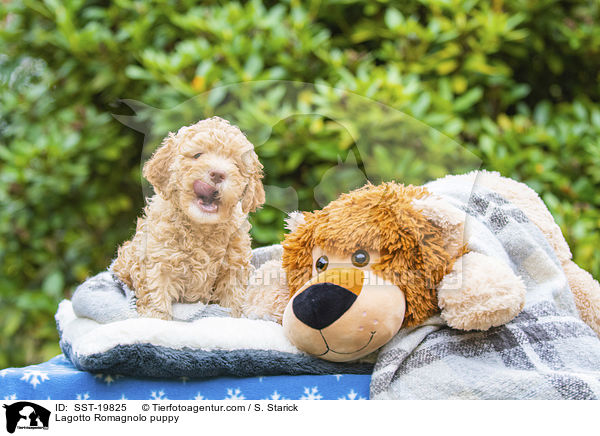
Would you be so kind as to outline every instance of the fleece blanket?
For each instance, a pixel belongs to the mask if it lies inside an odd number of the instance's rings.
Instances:
[[[476,184],[468,176],[454,176],[432,182],[426,187],[467,213],[465,228],[468,249],[505,260],[523,280],[527,289],[526,303],[523,311],[509,324],[482,332],[466,332],[450,329],[438,315],[416,328],[404,329],[381,349],[371,378],[370,395],[372,399],[596,399],[600,397],[600,339],[579,317],[565,276],[555,254],[539,229],[527,219],[524,213],[500,195]]]
[[[109,270],[87,280],[76,289],[71,301],[65,300],[60,303],[56,316],[61,348],[65,356],[79,369],[98,373],[156,377],[184,377],[193,378],[219,376],[245,376],[354,373],[369,374],[373,364],[359,362],[348,364],[337,364],[314,358],[298,350],[284,337],[282,326],[272,321],[231,317],[228,310],[217,305],[191,304],[174,304],[173,321],[168,321],[138,317],[135,308],[135,294],[116,278]],[[281,257],[281,245],[254,250],[252,263],[256,267],[269,259]]]

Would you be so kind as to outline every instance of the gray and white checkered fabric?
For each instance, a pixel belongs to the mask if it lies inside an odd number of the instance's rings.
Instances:
[[[438,315],[418,327],[402,330],[380,351],[371,382],[371,399],[596,399],[600,397],[600,339],[579,317],[564,273],[556,256],[540,230],[528,220],[524,213],[497,193],[472,183],[472,179],[465,176],[437,180],[427,185],[429,190],[442,196],[454,205],[466,212],[466,238],[470,250],[504,260],[523,280],[528,291],[524,309],[511,323],[482,332],[464,332],[449,328]]]

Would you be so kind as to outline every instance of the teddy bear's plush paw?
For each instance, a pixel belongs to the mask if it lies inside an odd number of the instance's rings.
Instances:
[[[523,282],[507,264],[498,259],[474,252],[469,252],[457,260],[451,272],[445,276],[438,286],[438,305],[442,311],[441,316],[450,327],[463,330],[484,330],[507,323],[520,313],[525,303],[526,288]]]
[[[281,322],[284,310],[289,300],[289,291],[285,272],[282,267],[281,260],[270,260],[251,273],[249,284],[242,308],[242,313],[244,317],[252,319],[260,319],[282,323]]]

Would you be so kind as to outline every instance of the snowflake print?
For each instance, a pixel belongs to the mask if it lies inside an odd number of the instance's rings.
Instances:
[[[10,394],[12,395],[4,396],[4,400],[12,401],[10,400],[16,400],[17,398],[16,394]]]
[[[98,378],[105,382],[106,384],[110,386],[110,384],[123,377],[122,375],[115,375],[98,373],[93,376],[96,378]]]
[[[164,391],[160,390],[158,393],[154,391],[152,391],[150,399],[157,400],[168,400],[168,399],[165,395]]]
[[[357,395],[359,394],[352,389],[351,389],[349,393],[346,396],[338,398],[338,400],[366,400],[366,398]]]
[[[231,389],[227,389],[227,397],[225,397],[225,399],[232,400],[244,400],[246,397],[242,394],[240,389],[236,388],[235,390]]]
[[[87,392],[83,394],[77,394],[76,399],[77,400],[86,400],[90,399],[89,393]]]
[[[35,370],[26,370],[20,380],[27,382],[29,382],[35,389],[41,382],[49,380],[48,373]]]
[[[289,400],[289,398],[284,397],[276,391],[274,391],[269,398],[264,398],[264,400]]]
[[[199,391],[196,396],[195,395],[194,400],[205,400],[205,399],[201,394]]]
[[[333,375],[336,379],[338,381],[339,383],[339,381],[342,376],[342,374],[337,374]]]
[[[304,395],[300,397],[300,400],[321,400],[323,396],[318,393],[318,389],[316,386],[311,388],[305,387],[304,390]]]

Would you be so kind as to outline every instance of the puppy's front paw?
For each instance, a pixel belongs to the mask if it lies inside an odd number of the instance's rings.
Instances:
[[[525,303],[526,288],[522,280],[513,271],[509,266],[500,260],[474,252],[469,252],[457,260],[451,272],[445,276],[438,286],[438,306],[442,309],[441,316],[447,323],[451,327],[463,330],[484,330],[507,323],[520,313]]]
[[[138,313],[140,317],[153,318],[167,320],[171,320],[172,316],[170,312],[165,308],[159,308],[152,306],[148,306],[140,302],[143,300],[138,300],[136,304]]]

